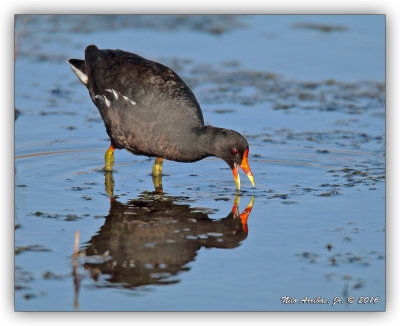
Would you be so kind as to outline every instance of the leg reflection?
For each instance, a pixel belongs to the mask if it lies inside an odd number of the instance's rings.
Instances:
[[[114,186],[114,182],[113,175],[111,171],[105,171],[105,189],[107,193],[110,197],[113,197]]]

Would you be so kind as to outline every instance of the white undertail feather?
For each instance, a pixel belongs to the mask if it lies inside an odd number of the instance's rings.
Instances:
[[[77,76],[81,82],[85,85],[87,85],[88,81],[88,78],[86,74],[73,65],[71,64],[67,61],[69,63],[72,70]]]

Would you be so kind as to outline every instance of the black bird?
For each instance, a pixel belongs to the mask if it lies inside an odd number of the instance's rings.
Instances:
[[[215,156],[224,160],[232,170],[238,190],[240,190],[239,165],[242,168],[254,186],[254,180],[248,164],[249,145],[245,138],[236,131],[210,126],[205,126],[202,111],[194,95],[190,89],[174,71],[159,63],[151,61],[132,53],[119,50],[99,49],[94,45],[89,45],[85,51],[85,60],[72,59],[68,61],[73,71],[88,89],[92,100],[99,110],[112,144],[105,154],[105,169],[111,172],[114,159],[113,152],[115,148],[120,149],[124,148],[136,155],[143,155],[156,158],[153,170],[153,176],[159,176],[161,181],[162,165],[163,159],[181,162],[194,162],[209,156]]]

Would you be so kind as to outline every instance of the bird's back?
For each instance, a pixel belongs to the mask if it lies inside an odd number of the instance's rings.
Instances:
[[[185,157],[174,157],[179,153],[183,153],[182,142],[193,128],[200,128],[204,126],[204,121],[201,109],[193,93],[177,74],[167,67],[158,63],[143,58],[135,54],[119,50],[99,50],[96,46],[92,45],[86,48],[84,66],[82,67],[87,77],[87,87],[92,99],[100,111],[108,133],[114,146],[118,148],[125,148],[136,154],[156,156],[185,161]]]

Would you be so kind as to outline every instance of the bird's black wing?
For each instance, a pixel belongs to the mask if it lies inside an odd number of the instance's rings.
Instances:
[[[200,107],[193,93],[190,89],[174,71],[167,67],[158,63],[143,58],[135,54],[119,50],[100,50],[96,47],[92,45],[87,47],[85,54],[85,72],[88,78],[87,86],[91,96],[94,101],[96,96],[105,96],[112,95],[107,90],[114,91],[126,97],[131,101],[135,102],[138,106],[131,106],[131,110],[136,110],[140,107],[146,109],[149,115],[159,115],[159,110],[165,110],[164,114],[180,115],[184,119],[189,120],[195,125],[204,125],[203,115]]]

